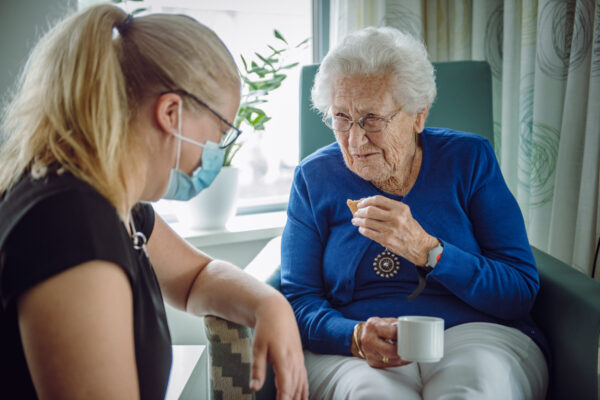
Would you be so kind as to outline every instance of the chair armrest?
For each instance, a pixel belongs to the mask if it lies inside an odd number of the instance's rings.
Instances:
[[[244,271],[261,281],[266,283],[278,290],[281,288],[280,268],[281,260],[281,235],[269,241],[251,262],[247,266]],[[270,400],[276,398],[275,378],[271,364],[268,364],[266,378],[263,387],[256,395],[256,400]]]
[[[213,399],[274,399],[276,395],[272,366],[268,365],[266,378],[263,388],[255,394],[249,388],[251,370],[252,342],[252,329],[214,316],[206,316],[204,320],[208,339],[211,390]],[[271,239],[243,271],[279,290],[280,288],[280,258],[281,236]]]
[[[208,340],[210,375],[210,381],[212,394],[211,399],[255,399],[254,393],[249,388],[251,371],[252,341],[250,328],[213,316],[205,316],[204,321]]]
[[[532,313],[535,320],[548,338],[552,355],[552,365],[550,373],[549,398],[554,399],[587,399],[598,398],[600,390],[598,375],[598,354],[600,334],[600,283],[553,257],[537,249],[532,247],[540,275],[541,286]]]

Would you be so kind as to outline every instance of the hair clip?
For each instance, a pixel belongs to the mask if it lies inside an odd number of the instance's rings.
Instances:
[[[128,14],[126,19],[121,23],[116,26],[116,27],[119,32],[120,36],[125,36],[129,30],[132,22],[133,20],[133,16],[132,14]]]

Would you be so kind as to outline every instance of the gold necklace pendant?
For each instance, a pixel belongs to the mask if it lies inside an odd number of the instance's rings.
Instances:
[[[397,274],[400,268],[400,264],[398,258],[395,254],[391,252],[387,249],[376,256],[373,263],[373,268],[376,274],[381,277],[387,278],[391,278]]]

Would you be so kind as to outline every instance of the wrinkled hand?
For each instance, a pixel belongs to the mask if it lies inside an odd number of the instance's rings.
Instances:
[[[401,202],[383,196],[377,195],[365,199],[358,203],[358,208],[351,223],[358,227],[361,234],[375,241],[394,253],[419,266],[426,265],[428,252],[438,244],[437,239],[427,233],[413,217],[409,206]]]
[[[363,324],[360,332],[358,333],[362,350],[369,365],[375,368],[384,368],[395,367],[408,364],[411,362],[402,360],[397,353],[397,326],[392,324],[397,322],[396,318],[387,318],[371,317]]]
[[[279,295],[264,302],[256,312],[256,322],[254,330],[252,374],[250,389],[257,392],[264,384],[267,362],[272,363],[275,376],[275,382],[277,389],[277,399],[308,399],[308,388],[307,375],[304,363],[302,347],[296,320],[290,305],[283,296]]]

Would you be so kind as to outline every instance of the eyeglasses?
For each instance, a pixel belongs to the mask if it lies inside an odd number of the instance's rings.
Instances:
[[[369,114],[360,118],[356,121],[341,116],[335,116],[331,115],[331,109],[324,115],[323,122],[331,129],[340,132],[348,132],[352,127],[355,122],[357,122],[360,127],[367,132],[372,133],[380,132],[386,129],[388,124],[396,117],[402,109],[400,108],[388,118],[383,117],[372,114]]]
[[[214,115],[230,127],[224,134],[219,143],[220,148],[224,149],[232,145],[242,133],[242,131],[236,127],[216,111],[203,101],[198,98],[192,94],[182,89],[177,89],[166,91],[161,93],[161,95],[168,93],[174,93],[186,96],[190,98],[213,113]]]

